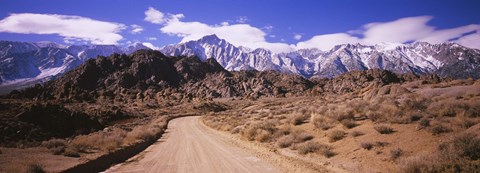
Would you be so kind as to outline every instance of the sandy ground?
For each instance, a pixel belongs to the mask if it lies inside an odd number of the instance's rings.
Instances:
[[[230,142],[229,139],[216,134],[211,130],[201,125],[197,117],[186,117],[175,119],[170,122],[167,130],[163,137],[143,152],[123,163],[112,167],[104,172],[206,172],[210,173],[217,172],[263,172],[279,172],[275,167],[250,153],[244,149],[237,147]]]

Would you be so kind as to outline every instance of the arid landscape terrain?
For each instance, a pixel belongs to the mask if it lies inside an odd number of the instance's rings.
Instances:
[[[480,81],[471,79],[455,80],[432,75],[398,74],[378,69],[346,73],[331,79],[305,79],[301,77],[272,71],[261,72],[255,71],[230,72],[225,70],[213,59],[203,62],[195,58],[185,58],[167,57],[157,51],[140,50],[130,55],[114,55],[90,60],[76,69],[55,80],[20,91],[14,91],[1,98],[2,132],[0,162],[0,172],[19,172],[39,170],[50,172],[96,172],[108,169],[107,172],[197,172],[427,172],[475,172],[479,169],[480,139]]]
[[[408,0],[396,1],[374,0],[298,1],[286,0],[252,0],[232,1],[218,0],[174,1],[128,0],[84,0],[80,1],[36,0],[2,0],[0,4],[0,173],[294,173],[480,173],[480,0]]]

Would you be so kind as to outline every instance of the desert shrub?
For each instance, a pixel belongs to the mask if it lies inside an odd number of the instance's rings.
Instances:
[[[364,133],[360,131],[353,131],[349,134],[353,137],[356,137],[364,135]]]
[[[462,124],[464,128],[468,129],[469,128],[477,124],[478,122],[473,120],[467,119],[466,118],[463,122],[463,124]]]
[[[394,132],[393,128],[390,127],[385,125],[378,125],[380,126],[375,126],[374,129],[381,134],[390,134]]]
[[[380,141],[376,141],[375,144],[376,146],[383,147],[389,145],[389,143],[387,142]]]
[[[259,131],[257,135],[256,133],[255,140],[260,142],[264,142],[268,141],[269,137],[270,139],[271,133],[265,130],[260,130],[260,133]]]
[[[406,173],[451,173],[455,172],[456,173],[470,173],[477,172],[480,168],[480,161],[456,160],[444,160],[437,157],[414,157],[403,161],[399,166],[400,169],[399,172]]]
[[[456,112],[454,107],[447,107],[445,108],[440,111],[440,115],[443,116],[452,117],[456,116],[457,113]]]
[[[289,135],[293,137],[295,143],[299,143],[307,141],[313,139],[313,135],[312,135],[309,133],[303,130],[299,129],[293,129]]]
[[[279,137],[286,136],[284,135],[289,135],[291,132],[291,127],[289,126],[280,126],[274,133],[274,137],[278,138]]]
[[[345,135],[345,132],[340,130],[334,130],[328,134],[329,141],[332,142],[333,142],[343,139]]]
[[[34,164],[29,164],[27,168],[27,171],[25,172],[30,173],[44,173],[46,172],[43,167],[43,166],[40,165],[40,164],[32,163]]]
[[[431,127],[431,131],[433,135],[437,135],[450,132],[452,131],[451,129],[440,124],[436,124]]]
[[[413,94],[409,94],[401,104],[401,107],[407,110],[425,110],[428,106],[430,102],[431,101],[427,99],[418,95]]]
[[[289,118],[289,122],[293,125],[299,125],[305,123],[310,117],[310,115],[300,113],[296,113],[294,114],[290,117]]]
[[[369,150],[373,148],[373,144],[369,142],[363,142],[359,145],[364,149],[365,149]]]
[[[410,121],[414,122],[415,121],[421,120],[423,116],[419,114],[415,113],[416,114],[412,114],[410,117]]]
[[[41,145],[49,149],[54,148],[61,147],[65,147],[66,145],[66,141],[62,139],[50,139],[52,140],[44,141],[43,141]]]
[[[166,127],[166,122],[161,121],[163,120],[159,120],[157,121],[146,125],[134,127],[133,130],[125,134],[124,133],[123,143],[128,145],[134,143],[138,141],[148,141],[155,140],[163,131]],[[116,136],[121,137],[121,134]]]
[[[430,126],[430,120],[428,119],[424,118],[422,119],[418,122],[420,127],[424,128]]]
[[[62,154],[65,150],[65,146],[60,146],[52,148],[48,149],[55,155],[59,155]]]
[[[402,149],[398,148],[391,150],[390,153],[390,157],[393,161],[394,160],[398,158],[403,155],[404,151]]]
[[[315,127],[319,129],[326,130],[327,130],[333,127],[334,126],[334,122],[330,119],[322,116],[314,116],[312,119],[312,121]]]
[[[343,111],[338,111],[335,117],[337,121],[342,122],[344,120],[353,120],[354,118],[354,114],[353,110],[347,110]]]
[[[472,160],[476,160],[480,159],[480,138],[476,137],[476,135],[471,133],[466,133],[455,137],[452,142],[453,148],[458,152],[459,156],[464,157],[465,157]]]
[[[243,126],[237,126],[230,131],[233,135],[234,134],[240,133],[243,128]]]
[[[287,135],[289,136],[284,136],[278,139],[277,142],[277,146],[279,146],[281,148],[285,148],[290,146],[294,143],[294,139],[293,136]]]
[[[336,155],[336,153],[332,151],[333,150],[329,147],[325,147],[321,149],[320,149],[319,153],[325,157],[328,158],[332,157]]]
[[[357,125],[354,120],[350,119],[345,119],[341,121],[341,124],[345,127],[349,129],[350,129],[357,126]]]
[[[299,146],[295,147],[298,149],[299,154],[305,155],[305,154],[317,152],[319,150],[324,146],[317,142],[311,141],[310,141],[303,143],[297,145]]]
[[[261,142],[265,142],[269,140],[269,139],[276,130],[277,129],[273,123],[269,121],[265,122],[257,122],[252,124],[248,126],[242,131],[240,133],[242,136],[243,137],[250,141],[256,140]]]
[[[473,103],[468,109],[464,111],[464,115],[467,117],[475,118],[476,117],[480,117],[480,103]]]
[[[78,136],[70,142],[70,147],[73,147],[76,151],[83,152],[87,151],[89,149],[98,149],[109,152],[114,150],[123,144],[126,134],[122,129],[114,128],[116,129],[114,129],[110,131],[101,131],[87,135]],[[143,132],[147,132],[149,131],[145,131]]]
[[[43,141],[41,145],[49,149],[54,155],[58,155],[62,154],[65,150],[66,146],[66,141],[62,139],[50,139],[52,140],[44,141]]]
[[[81,156],[80,155],[78,151],[74,149],[70,148],[67,148],[63,153],[63,155],[69,157],[73,157],[77,158]]]
[[[380,113],[376,111],[368,111],[366,114],[368,119],[369,119],[374,122],[378,122],[383,121],[385,120],[385,116]]]

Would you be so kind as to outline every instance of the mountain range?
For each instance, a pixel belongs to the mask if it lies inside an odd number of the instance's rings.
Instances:
[[[410,44],[401,44],[385,43],[374,45],[350,44],[339,45],[328,51],[316,49],[305,49],[284,53],[274,53],[268,50],[260,48],[253,50],[249,48],[234,45],[223,39],[219,38],[215,35],[208,35],[198,40],[161,47],[159,51],[168,56],[196,56],[202,61],[213,58],[228,71],[255,70],[261,71],[272,70],[292,74],[297,74],[307,78],[332,78],[351,71],[374,69],[383,69],[398,73],[409,73],[422,74],[433,73],[442,77],[463,78],[472,77],[477,79],[480,75],[480,50],[472,49],[453,43],[431,44],[424,42],[418,42]],[[89,59],[99,56],[108,56],[115,53],[120,54],[129,54],[137,50],[149,48],[139,43],[124,47],[113,45],[79,45],[65,46],[50,42],[41,42],[33,43],[6,41],[0,41],[0,85],[2,92],[8,91],[46,81],[73,69]]]

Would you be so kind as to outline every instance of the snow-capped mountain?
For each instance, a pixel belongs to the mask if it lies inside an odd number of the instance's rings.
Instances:
[[[432,44],[422,42],[418,42],[410,44],[403,44],[383,43],[375,45],[349,44],[339,45],[328,51],[324,51],[316,49],[304,49],[292,52],[276,54],[264,49],[258,49],[252,50],[245,47],[237,47],[220,38],[215,35],[209,35],[198,40],[174,45],[164,46],[160,51],[167,55],[174,56],[196,56],[203,60],[210,58],[215,58],[222,66],[228,70],[236,70],[255,69],[260,71],[269,70],[274,70],[298,74],[308,78],[312,77],[331,78],[350,71],[371,69],[375,68],[389,70],[398,73],[404,73],[413,72],[418,74],[429,73],[436,73],[442,76],[450,76],[456,78],[464,78],[471,77],[478,78],[480,75],[480,51],[475,49],[470,49],[454,43]]]
[[[303,49],[291,52],[281,53],[274,53],[265,49],[251,49],[247,47],[237,46],[231,44],[225,40],[219,38],[215,35],[209,35],[198,40],[162,47],[160,51],[169,56],[196,56],[203,61],[213,58],[226,69],[231,71],[248,70],[254,69],[259,71],[272,70],[302,75],[307,78],[317,77],[322,78],[331,78],[350,71],[359,70],[376,69],[374,68],[389,70],[396,73],[406,73],[413,72],[418,74],[429,73],[435,73],[443,77],[464,78],[480,78],[480,51],[476,49],[470,49],[454,43],[431,44],[423,42],[418,42],[410,44],[403,44],[383,43],[375,45],[349,44],[339,45],[327,51],[316,49]],[[106,56],[116,53],[122,53],[129,54],[140,49],[150,49],[140,43],[134,44],[127,47],[122,47],[111,45],[78,45],[66,46],[50,42],[24,43],[26,42],[0,41],[0,92],[7,91],[45,81],[62,74],[76,67],[88,59],[100,56]]]
[[[66,46],[50,42],[42,42],[32,43],[8,41],[0,41],[0,86],[2,89],[9,88],[17,88],[48,80],[57,75],[62,74],[76,67],[88,59],[97,57],[98,56],[108,56],[114,53],[124,53],[128,54],[140,49],[149,49],[140,43],[133,44],[127,47],[121,47],[113,45],[78,45]]]

